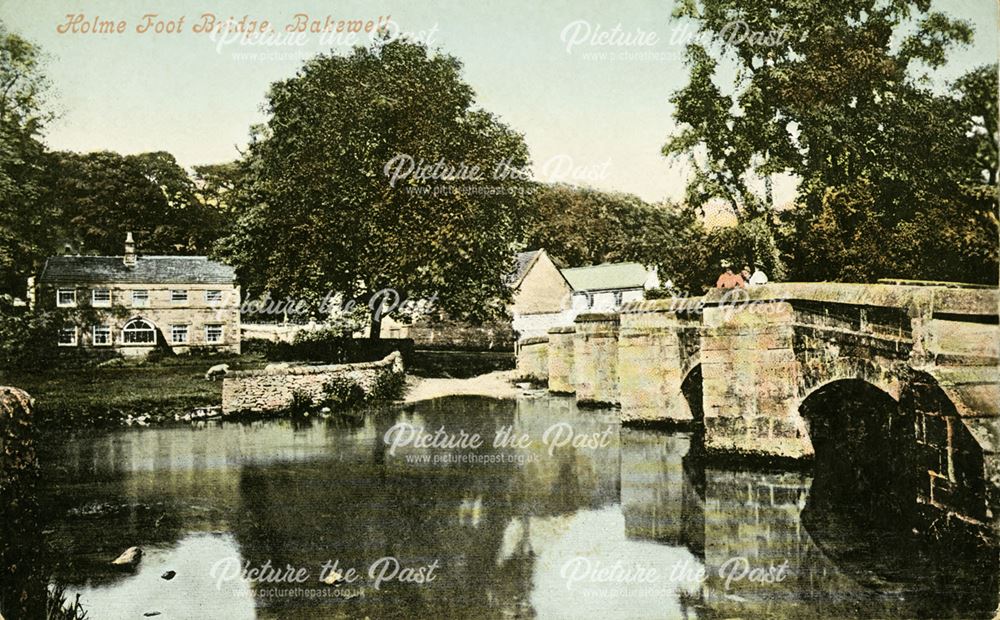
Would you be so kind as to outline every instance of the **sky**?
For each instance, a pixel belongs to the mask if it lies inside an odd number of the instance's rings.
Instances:
[[[284,30],[304,18],[392,22],[389,29],[410,35],[459,58],[464,64],[464,78],[476,91],[478,104],[524,135],[532,157],[536,177],[637,194],[648,201],[683,198],[686,168],[661,156],[661,147],[674,129],[669,96],[688,81],[683,59],[686,25],[671,18],[674,0],[491,0],[389,1],[289,0],[283,1],[209,0],[0,0],[0,18],[9,28],[40,45],[48,56],[46,71],[52,84],[52,101],[59,118],[48,127],[45,140],[51,149],[82,151],[111,150],[127,154],[161,150],[171,152],[183,166],[234,160],[248,140],[250,126],[264,120],[261,108],[269,83],[292,76],[304,60],[321,51],[348,52],[352,43],[367,41],[363,31],[352,42],[345,35],[291,34]],[[972,22],[976,30],[975,44],[955,51],[948,66],[934,77],[940,80],[953,78],[975,66],[996,61],[998,48],[996,0],[935,0],[934,8]],[[259,37],[254,45],[240,45],[233,36],[214,36],[194,30],[206,24],[206,12],[219,23],[227,19],[270,22],[273,32]],[[93,20],[125,23],[122,32],[94,33]],[[794,196],[794,181],[785,178],[775,186],[779,202]],[[593,43],[614,36],[623,46]]]

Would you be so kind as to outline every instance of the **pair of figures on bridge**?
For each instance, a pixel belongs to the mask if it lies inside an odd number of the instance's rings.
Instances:
[[[731,289],[732,288],[744,288],[747,286],[757,286],[767,284],[768,278],[758,265],[751,274],[750,265],[745,265],[739,274],[733,272],[732,265],[729,261],[725,260],[721,264],[724,271],[719,277],[716,284],[717,288]]]

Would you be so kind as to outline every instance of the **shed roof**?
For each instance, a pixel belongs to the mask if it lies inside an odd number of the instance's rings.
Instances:
[[[649,275],[647,269],[640,263],[609,263],[586,267],[564,269],[560,271],[575,291],[611,290],[643,288]]]

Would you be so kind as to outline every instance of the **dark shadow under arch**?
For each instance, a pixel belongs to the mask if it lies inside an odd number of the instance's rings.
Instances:
[[[681,384],[681,392],[689,407],[694,423],[699,426],[703,426],[704,420],[703,395],[703,388],[702,365],[698,363],[690,369]]]
[[[989,617],[996,606],[996,554],[970,541],[966,545],[951,537],[947,542],[922,532],[919,501],[922,446],[917,440],[917,410],[911,398],[904,395],[899,403],[882,390],[862,380],[848,379],[828,383],[809,395],[800,406],[800,413],[806,419],[815,452],[813,482],[800,521],[817,545],[843,571],[862,584],[883,591],[898,591],[901,600],[932,601],[933,608],[914,610],[919,616]]]

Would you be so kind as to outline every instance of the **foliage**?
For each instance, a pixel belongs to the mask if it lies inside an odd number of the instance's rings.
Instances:
[[[509,293],[503,281],[518,226],[516,215],[528,185],[516,175],[495,179],[492,172],[500,166],[522,171],[529,161],[523,139],[485,111],[474,108],[474,91],[461,80],[459,60],[402,39],[354,49],[348,56],[320,55],[307,62],[293,78],[272,84],[266,103],[267,124],[257,130],[242,166],[250,172],[247,184],[239,190],[240,216],[235,232],[222,243],[221,250],[235,265],[247,296],[270,292],[280,297],[291,295],[318,303],[328,292],[339,291],[359,300],[391,286],[408,298],[426,298],[438,293],[442,308],[453,316],[482,321],[501,312]],[[391,186],[384,167],[397,155],[410,156],[417,163],[478,166],[488,180],[455,182],[410,176]]]
[[[357,382],[349,377],[341,376],[334,376],[324,384],[323,389],[325,397],[324,404],[332,409],[344,409],[352,407],[362,403],[366,398],[365,392]]]
[[[44,166],[44,147],[41,141],[41,134],[46,124],[53,116],[47,105],[48,83],[42,71],[43,57],[36,45],[9,31],[0,22],[0,275],[0,292],[24,294],[25,279],[46,254],[46,243],[51,212],[37,201],[41,190],[41,177]]]
[[[326,330],[316,330],[301,338],[297,337],[293,343],[283,342],[276,342],[260,339],[248,339],[243,341],[243,351],[261,356],[268,361],[280,362],[293,361],[308,361],[322,363],[342,363],[363,362],[380,360],[393,351],[400,351],[405,360],[409,360],[413,350],[413,341],[408,339],[371,339],[346,337],[334,331]]]
[[[609,262],[638,262],[648,267],[656,266],[662,279],[681,277],[688,266],[690,250],[701,234],[701,227],[693,211],[669,204],[651,205],[632,195],[555,184],[540,186],[529,203],[524,241],[527,248],[544,248],[561,267],[572,267]]]
[[[80,601],[80,595],[77,593],[71,601],[62,586],[52,586],[48,591],[48,596],[45,619],[48,620],[85,620],[89,616]]]
[[[688,201],[697,208],[714,199],[726,202],[742,223],[763,216],[783,246],[794,279],[874,280],[882,276],[996,282],[997,242],[996,193],[988,184],[996,176],[996,67],[976,69],[954,83],[955,96],[937,94],[923,78],[922,70],[942,67],[952,46],[972,41],[971,26],[929,9],[926,0],[764,0],[687,0],[678,5],[676,16],[694,21],[716,40],[714,45],[689,45],[690,82],[671,98],[682,129],[664,145],[665,154],[686,157],[696,171],[688,188]],[[784,171],[801,179],[795,208],[782,212],[779,228],[771,216],[777,209],[770,191],[770,176]],[[755,32],[784,34],[767,38],[722,36],[736,22],[744,22]],[[730,69],[735,77],[727,88],[719,77]]]
[[[57,152],[49,156],[45,199],[58,206],[57,228],[78,253],[109,255],[121,255],[126,232],[134,232],[137,245],[143,254],[205,254],[217,237],[221,224],[221,212],[199,200],[194,181],[169,153],[158,152],[124,156],[117,153],[104,151],[84,154]]]
[[[16,307],[10,295],[0,295],[0,369],[39,367],[42,362],[53,354],[55,348],[53,335],[60,320],[55,313],[32,313],[24,307]]]

